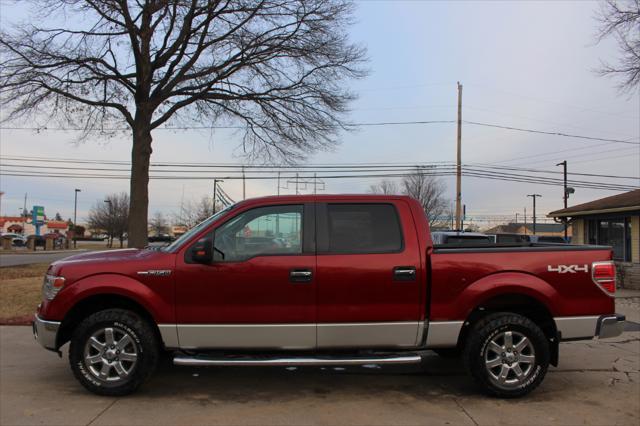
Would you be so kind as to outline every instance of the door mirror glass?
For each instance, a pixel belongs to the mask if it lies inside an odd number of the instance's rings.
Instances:
[[[207,236],[202,238],[190,247],[190,257],[193,263],[210,264],[213,260],[213,241],[211,236]]]

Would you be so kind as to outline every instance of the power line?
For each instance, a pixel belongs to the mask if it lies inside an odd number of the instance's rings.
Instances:
[[[421,173],[433,170],[454,168],[454,164],[436,164],[432,165],[381,166],[373,165],[343,166],[339,165],[333,166],[292,166],[288,167],[272,166],[256,166],[259,168],[250,170],[251,173],[272,173],[276,170],[302,170],[307,173],[325,173],[335,171],[340,171],[344,173],[357,173],[382,171],[391,172],[397,172],[402,171],[412,173]],[[58,170],[89,171],[130,172],[130,168],[106,168],[57,166],[25,164],[8,164],[4,163],[0,168],[10,171],[19,172],[28,172],[32,169],[45,169],[49,172]],[[494,166],[481,163],[475,164],[462,164],[463,170],[502,170],[552,174],[563,174],[559,171],[503,166]],[[159,166],[151,164],[152,172],[163,173],[198,173],[211,172],[211,170],[193,170],[190,166],[188,170],[180,169],[154,169]],[[574,172],[570,175],[633,180],[640,179],[640,177]],[[215,173],[242,173],[241,166],[225,165],[225,169],[215,168]],[[212,166],[194,166],[199,169],[207,169]],[[172,165],[176,167],[185,167],[178,165]]]
[[[160,173],[187,173],[210,172],[212,170],[192,170],[196,169],[214,169],[215,173],[241,173],[242,169],[248,169],[252,173],[273,173],[274,171],[299,170],[309,173],[325,173],[335,171],[340,171],[344,173],[358,173],[384,171],[391,172],[403,171],[413,173],[418,172],[422,173],[437,169],[451,169],[456,166],[451,162],[382,164],[376,163],[355,163],[292,165],[247,165],[232,163],[167,163],[150,163],[152,171]],[[49,163],[53,162],[65,164],[63,166],[53,165],[4,163],[0,165],[3,169],[10,168],[20,172],[27,172],[31,169],[43,169],[84,171],[130,172],[130,168],[101,168],[92,166],[78,167],[70,167],[69,164],[112,164],[118,166],[131,166],[128,161],[111,161],[84,159],[55,159],[15,157],[0,157],[1,160],[17,161],[19,163],[27,163],[40,162]],[[461,166],[466,170],[476,170],[480,169],[513,171],[550,174],[563,174],[560,171],[497,165],[490,163],[468,163]],[[571,175],[617,179],[640,179],[636,176],[627,176],[572,172]],[[179,169],[167,169],[163,167],[176,167]],[[625,150],[634,148],[622,148]]]
[[[580,135],[571,134],[562,132],[544,131],[540,130],[528,129],[502,125],[469,121],[464,120],[464,123],[479,126],[489,127],[531,133],[542,134],[556,136],[589,140],[603,141],[605,142],[622,143],[627,144],[640,145],[640,142],[637,142],[628,140],[612,139],[595,137]]]
[[[587,140],[592,140],[616,143],[620,143],[636,145],[640,145],[640,142],[628,140],[612,139],[566,133],[564,132],[529,129],[503,125],[464,120],[463,122],[471,125],[503,129],[508,130],[562,137]],[[457,122],[454,120],[426,120],[424,121],[381,122],[374,122],[352,123],[346,127],[392,126],[401,125],[451,124]],[[232,129],[239,130],[249,128],[246,126],[177,126],[175,127],[159,127],[153,130],[202,130],[225,129]],[[83,128],[59,127],[0,127],[0,130],[21,130],[44,131],[87,131]],[[124,128],[106,128],[101,130],[108,131],[127,131],[131,129],[122,127]],[[254,126],[257,128],[272,128],[267,126]]]
[[[559,186],[563,185],[563,181],[559,179],[548,178],[506,173],[467,171],[464,176],[488,179]],[[0,172],[0,175],[9,176],[51,178],[72,178],[95,179],[129,179],[128,175],[94,174],[88,173],[79,174],[71,173],[39,173],[13,172]],[[595,189],[617,190],[617,191],[638,189],[638,187],[628,185],[610,184],[588,181],[571,181],[571,186]],[[386,177],[403,177],[415,175],[415,173],[378,173],[376,174],[326,175],[318,177],[322,179],[377,178]],[[155,180],[210,180],[213,176],[164,176],[150,175],[150,179]],[[422,174],[437,176],[452,176],[454,171],[440,171],[438,172],[426,172]],[[273,180],[279,177],[273,176],[245,176],[249,180]],[[234,180],[245,179],[241,176],[223,176],[215,175],[216,178]]]

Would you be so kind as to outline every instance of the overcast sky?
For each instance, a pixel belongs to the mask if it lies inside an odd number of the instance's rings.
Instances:
[[[593,71],[601,61],[616,61],[618,51],[613,39],[595,45],[597,2],[438,2],[362,1],[357,3],[357,24],[351,29],[352,39],[367,46],[372,75],[351,85],[358,95],[351,118],[354,122],[448,120],[456,119],[456,81],[463,83],[463,118],[467,120],[606,138],[640,140],[640,95],[618,93],[615,80],[599,77]],[[615,143],[585,148],[598,142],[463,125],[463,163],[491,163],[554,169],[557,162],[568,159],[570,171],[640,177],[640,147]],[[332,152],[311,156],[307,163],[400,162],[455,161],[456,132],[454,124],[369,127],[342,135],[340,145]],[[72,216],[74,188],[80,188],[79,217],[82,221],[90,207],[107,193],[128,190],[128,181],[44,179],[1,176],[2,214],[17,214],[27,192],[29,209],[34,204],[44,205],[49,216],[59,212],[66,218]],[[88,141],[75,145],[73,133],[0,130],[0,155],[126,160],[130,159],[130,140],[124,136],[105,142]],[[539,215],[562,207],[562,189],[558,187],[470,178],[463,179],[463,198],[469,215],[500,214],[513,215],[532,203],[525,194],[539,193]],[[205,132],[155,131],[152,161],[241,162],[237,154],[239,136],[227,131]],[[182,199],[196,199],[211,192],[211,181],[152,181],[150,185],[150,213],[178,211]],[[373,179],[351,179],[342,181],[327,179],[325,193],[366,192]],[[248,181],[247,197],[276,193],[276,183],[268,181]],[[570,205],[618,193],[610,191],[578,189],[570,201]],[[25,13],[3,2],[1,24],[5,25]],[[243,197],[240,181],[224,182],[223,187],[235,200]],[[454,198],[454,180],[446,178],[449,198]],[[640,179],[625,183],[640,185]]]

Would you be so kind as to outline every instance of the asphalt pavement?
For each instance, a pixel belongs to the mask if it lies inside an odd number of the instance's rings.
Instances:
[[[20,326],[0,326],[0,425],[166,425],[173,424],[196,425],[222,424],[227,425],[392,425],[429,424],[446,425],[640,425],[640,331],[627,332],[613,339],[566,343],[561,345],[560,367],[551,367],[543,384],[527,397],[515,400],[504,400],[483,396],[462,369],[459,361],[442,359],[434,354],[426,357],[422,365],[416,366],[324,368],[318,367],[293,368],[213,367],[205,368],[175,367],[166,359],[155,375],[134,395],[119,398],[101,397],[88,393],[74,380],[65,355],[62,359],[38,346],[28,327]],[[621,312],[637,320],[638,299],[619,301]]]

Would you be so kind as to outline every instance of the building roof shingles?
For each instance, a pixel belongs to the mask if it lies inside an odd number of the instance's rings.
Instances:
[[[553,211],[548,214],[549,217],[559,217],[586,214],[590,212],[598,212],[610,210],[627,211],[638,209],[640,209],[640,189],[596,200],[559,210]]]

